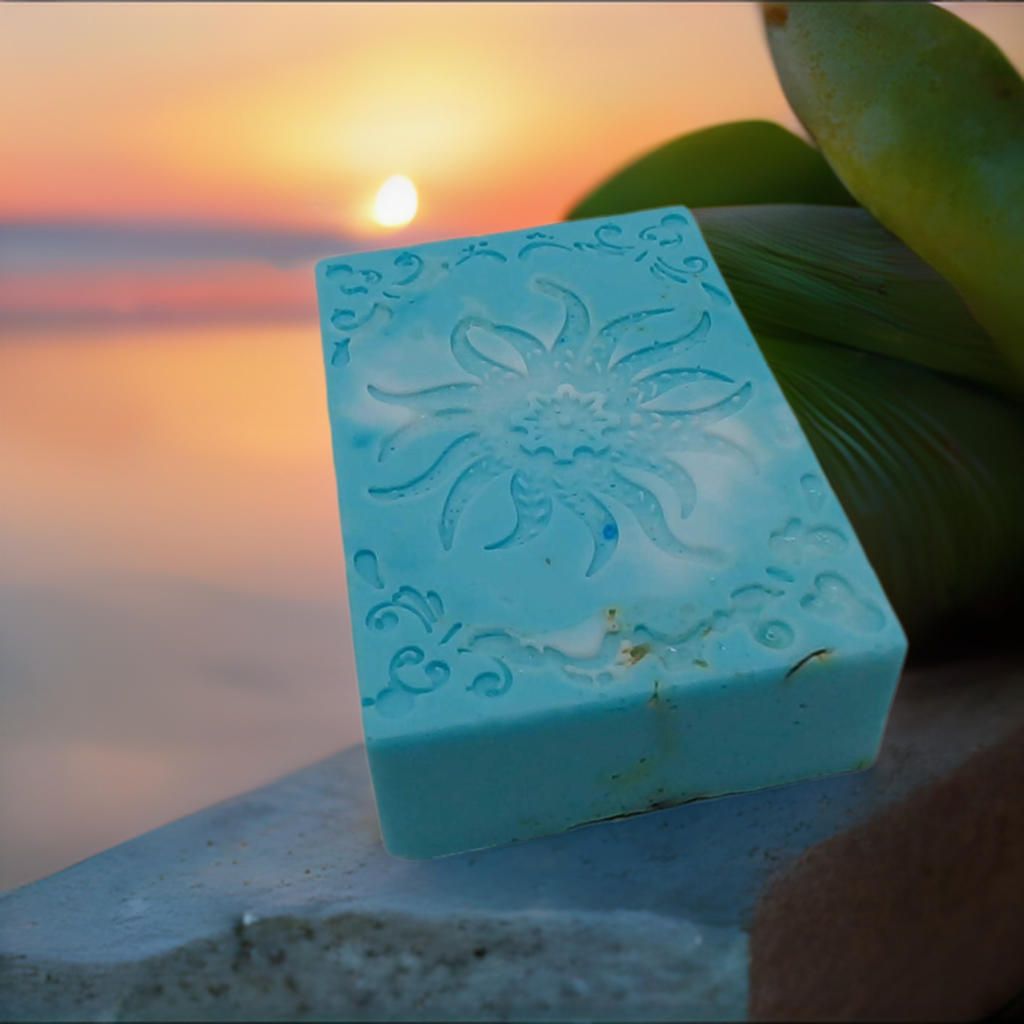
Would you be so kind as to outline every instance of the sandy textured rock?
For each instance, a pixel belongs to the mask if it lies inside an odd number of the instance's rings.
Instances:
[[[431,862],[395,861],[381,848],[364,754],[358,746],[259,790],[180,820],[0,899],[0,1011],[5,1019],[339,1018],[440,1020],[850,1018],[971,1019],[995,1012],[1024,984],[1024,820],[1024,670],[1019,656],[910,673],[901,685],[880,761],[872,771],[686,806],[588,827],[549,839]]]

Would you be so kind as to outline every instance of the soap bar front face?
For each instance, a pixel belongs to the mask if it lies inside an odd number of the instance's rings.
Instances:
[[[317,282],[351,611],[367,748],[385,845],[396,856],[431,857],[547,834],[580,824],[688,800],[865,767],[875,757],[906,650],[903,633],[847,520],[686,209],[674,208],[333,259],[317,264]]]

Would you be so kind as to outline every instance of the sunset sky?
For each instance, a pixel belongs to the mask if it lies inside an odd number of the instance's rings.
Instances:
[[[741,3],[321,4],[113,4],[0,4],[0,889],[33,880],[125,838],[359,741],[359,728],[312,271],[315,260],[336,253],[550,224],[615,167],[684,132],[732,120],[764,117],[799,131],[776,80],[755,5]],[[1024,69],[1024,4],[944,4],[986,32]],[[416,182],[420,211],[407,227],[386,230],[370,216],[378,188],[397,173]]]
[[[572,202],[614,168],[677,134],[733,119],[768,118],[799,131],[774,75],[755,5],[744,4],[207,4],[4,5],[0,10],[0,326],[132,318],[175,320],[299,317],[313,308],[308,263],[332,252],[517,228],[558,220]],[[1024,64],[1024,5],[1020,4],[952,4],[952,8],[995,37],[1018,64]],[[383,230],[370,217],[375,192],[393,174],[409,175],[419,189],[420,215],[402,232]]]
[[[350,236],[366,236],[365,211],[379,182],[392,173],[407,173],[419,184],[424,198],[423,231],[499,230],[559,216],[568,201],[609,167],[662,139],[691,128],[739,117],[762,116],[792,121],[770,68],[756,13],[749,5],[502,5],[362,4],[89,6],[20,6],[4,10],[2,90],[5,98],[1,214],[6,217],[168,221],[209,219],[247,227],[328,228]]]

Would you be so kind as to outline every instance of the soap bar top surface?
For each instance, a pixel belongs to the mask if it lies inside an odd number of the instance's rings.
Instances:
[[[317,265],[317,282],[356,656],[367,744],[490,725],[632,697],[660,679],[697,687],[780,670],[817,651],[884,652],[905,646],[901,628],[807,441],[760,353],[688,210],[672,208],[503,234],[332,258]]]

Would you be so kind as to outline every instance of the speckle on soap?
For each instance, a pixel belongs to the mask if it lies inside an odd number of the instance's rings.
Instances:
[[[682,802],[862,768],[874,760],[906,651],[905,637],[865,555],[686,208],[668,209],[325,260],[316,267],[326,372],[365,738],[385,846],[400,858],[434,857],[555,833],[582,824]]]

